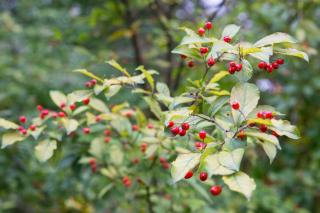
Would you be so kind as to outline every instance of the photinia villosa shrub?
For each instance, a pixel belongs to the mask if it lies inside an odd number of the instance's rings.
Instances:
[[[214,197],[222,193],[222,181],[231,190],[241,193],[249,200],[256,186],[255,182],[247,173],[241,170],[241,162],[245,154],[246,150],[261,146],[272,163],[280,147],[279,139],[283,136],[299,140],[299,131],[288,121],[283,119],[284,115],[271,106],[258,105],[260,97],[259,90],[255,84],[248,82],[255,72],[272,73],[281,68],[285,61],[280,55],[295,56],[308,61],[308,56],[295,48],[296,39],[286,34],[278,32],[267,36],[253,43],[236,40],[240,27],[232,24],[225,27],[220,37],[213,37],[213,23],[207,22],[203,28],[199,28],[197,32],[188,28],[182,28],[186,34],[180,43],[172,52],[179,55],[189,68],[198,70],[198,79],[188,80],[189,85],[182,94],[174,97],[166,84],[154,80],[155,71],[139,66],[133,74],[113,60],[106,62],[121,73],[121,76],[107,79],[103,79],[86,70],[75,70],[90,78],[85,89],[74,91],[68,94],[58,91],[50,91],[50,97],[57,107],[56,109],[47,109],[38,105],[39,116],[34,118],[19,117],[19,124],[0,118],[0,126],[5,129],[2,138],[2,149],[31,137],[38,142],[33,149],[38,161],[44,162],[51,158],[58,146],[63,146],[63,141],[76,137],[76,141],[87,145],[87,153],[81,154],[79,163],[88,165],[92,171],[108,178],[110,183],[102,190],[104,194],[119,182],[129,189],[135,182],[149,190],[153,183],[149,175],[135,178],[135,174],[151,172],[151,168],[158,167],[165,171],[171,167],[171,177],[164,186],[154,189],[160,191],[183,179],[197,178],[201,182],[212,184],[207,189]],[[151,115],[138,107],[124,103],[111,106],[107,104],[109,99],[114,97],[123,88],[142,98],[149,108]],[[230,89],[222,87],[220,81],[227,78],[234,84]],[[149,159],[150,164],[140,167],[136,166],[142,160]],[[225,66],[227,70],[218,70],[219,64]],[[159,174],[152,174],[153,179],[159,178]],[[222,178],[214,182],[212,176]],[[145,83],[148,87],[141,87]]]

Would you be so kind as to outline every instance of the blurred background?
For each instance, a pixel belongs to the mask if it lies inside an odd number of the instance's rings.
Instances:
[[[289,33],[298,39],[301,44],[301,49],[310,55],[310,63],[287,57],[285,67],[272,75],[268,75],[257,72],[253,80],[262,89],[263,103],[274,105],[299,127],[302,137],[299,141],[282,141],[282,150],[271,166],[263,152],[249,153],[249,160],[253,167],[250,173],[256,180],[258,185],[251,202],[247,202],[235,193],[224,193],[214,207],[219,212],[320,212],[320,75],[319,71],[320,63],[318,50],[320,46],[320,0],[290,0],[286,1],[274,0],[248,0],[244,1],[230,0],[67,0],[0,0],[0,117],[17,119],[22,112],[28,115],[35,113],[37,103],[49,107],[53,105],[47,92],[52,89],[59,89],[67,92],[83,87],[85,79],[71,71],[78,68],[85,68],[107,78],[114,73],[104,62],[113,58],[130,70],[141,64],[160,72],[159,80],[165,81],[176,94],[187,84],[186,79],[195,77],[198,71],[188,69],[178,56],[171,54],[171,50],[178,44],[183,35],[179,27],[184,26],[196,29],[209,20],[213,22],[214,31],[217,36],[226,24],[234,23],[242,26],[243,39],[253,42],[268,34],[279,31]],[[78,174],[77,168],[72,167],[72,155],[59,160],[59,154],[50,163],[40,164],[34,159],[30,143],[0,151],[0,212],[60,212],[62,203],[71,195],[77,194],[79,200],[87,200],[85,194],[90,193],[90,189],[83,189],[78,183],[84,180]],[[117,102],[126,99],[135,101],[128,92],[121,99],[113,100]]]

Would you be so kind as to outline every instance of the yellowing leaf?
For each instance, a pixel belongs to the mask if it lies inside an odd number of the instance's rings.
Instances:
[[[265,142],[262,142],[262,146],[264,150],[269,158],[270,164],[272,163],[276,155],[277,151],[277,149],[275,145],[274,144],[267,141],[263,141]]]
[[[222,40],[224,36],[228,36],[233,37],[237,34],[240,29],[240,26],[235,25],[233,24],[229,24],[231,25],[227,25],[224,29],[222,33],[221,39],[222,37]]]
[[[255,47],[260,47],[268,45],[271,45],[277,43],[295,43],[297,42],[296,39],[289,35],[285,33],[280,32],[276,32],[261,39],[254,44]]]
[[[25,136],[24,136],[17,132],[10,132],[3,134],[2,139],[2,145],[1,147],[2,149],[17,142],[24,140],[27,137]]]
[[[18,129],[19,126],[16,124],[12,122],[2,118],[0,118],[0,127],[1,127],[5,129]]]
[[[253,191],[255,190],[256,186],[256,185],[253,179],[251,178],[246,174],[242,172],[237,172],[237,173],[230,176],[225,176],[224,175],[223,180],[225,183],[231,190],[236,191],[243,194],[248,200],[250,199]]]
[[[291,48],[284,49],[280,48],[276,48],[274,49],[274,53],[276,53],[286,55],[298,57],[303,59],[308,62],[309,62],[309,58],[307,54],[304,52]]]
[[[63,104],[67,104],[67,98],[62,92],[58,91],[50,91],[50,96],[52,100],[56,105],[56,106],[60,107],[62,103]]]
[[[290,122],[285,120],[280,120],[272,119],[271,122],[274,128],[271,127],[277,134],[281,136],[284,135],[290,138],[294,139],[298,139],[300,138],[300,134],[298,128],[295,126],[290,124]]]
[[[258,124],[271,125],[271,121],[269,120],[257,118],[253,119],[249,119],[247,120],[247,124],[251,124],[254,123]]]
[[[105,103],[99,99],[95,98],[91,98],[90,101],[89,106],[90,106],[94,109],[100,112],[105,113],[109,112],[109,110]]]
[[[140,65],[142,66],[140,66],[137,68],[135,69],[141,71],[144,75],[148,82],[150,86],[152,91],[154,90],[154,80],[152,76],[144,67],[145,66]]]
[[[209,91],[210,94],[218,96],[223,96],[230,95],[230,92],[226,90],[216,91],[217,90],[213,90]]]
[[[193,169],[199,164],[201,155],[200,153],[191,153],[187,154],[180,154],[172,164],[171,171],[171,173],[173,180],[174,183],[184,178],[184,177],[188,171]]]
[[[217,73],[211,78],[211,79],[209,83],[215,83],[217,82],[229,74],[229,72],[227,71],[221,71]]]
[[[63,119],[62,121],[65,128],[66,128],[67,134],[68,135],[77,129],[79,124],[77,121],[78,120],[70,119]]]
[[[92,91],[90,90],[78,90],[73,92],[69,94],[68,94],[67,98],[70,104],[71,103],[80,102],[84,99],[90,97],[92,95]]]
[[[41,162],[44,162],[51,158],[54,152],[54,151],[57,147],[57,142],[54,140],[44,140],[40,142],[39,143],[35,148],[35,155],[37,159]]]
[[[131,76],[125,68],[124,68],[114,60],[111,60],[106,62],[107,63],[116,69],[124,74],[129,77]]]
[[[245,134],[248,136],[252,137],[257,138],[263,141],[267,141],[273,144],[279,149],[281,149],[281,148],[278,138],[272,135],[266,134],[267,133],[258,132],[255,130],[246,130]]]
[[[79,69],[72,71],[74,72],[78,72],[82,73],[82,74],[87,76],[93,79],[95,79],[101,83],[103,83],[103,79],[102,79],[99,77],[88,71],[84,69]]]

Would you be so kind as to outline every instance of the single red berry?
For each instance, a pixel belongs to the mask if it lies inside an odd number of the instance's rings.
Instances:
[[[236,71],[238,72],[242,70],[242,64],[236,64]]]
[[[88,105],[90,101],[90,98],[86,98],[82,100],[82,101],[84,105]]]
[[[23,131],[21,130],[26,129],[22,126],[19,126],[18,129],[18,131]]]
[[[22,129],[20,132],[22,133],[20,134],[26,135],[27,134],[27,130],[26,129]]]
[[[170,168],[170,164],[167,162],[163,163],[162,164],[163,168],[165,169],[169,169]]]
[[[150,122],[147,126],[147,128],[152,129],[154,128],[153,124],[151,123]]]
[[[111,130],[108,129],[104,130],[105,137],[106,136],[110,136],[111,134]]]
[[[40,113],[43,109],[42,105],[37,105],[37,109]]]
[[[92,87],[92,83],[89,81],[85,83],[85,87],[89,88]]]
[[[263,119],[264,117],[264,113],[260,111],[260,112],[257,113],[257,117]]]
[[[21,123],[26,123],[27,119],[25,116],[20,116],[19,119]]]
[[[165,157],[159,157],[160,164],[161,163],[166,163],[167,161]]]
[[[262,126],[261,124],[259,128],[261,132],[265,132],[269,129],[268,128],[266,125],[262,124]]]
[[[213,196],[217,196],[221,193],[222,189],[222,187],[217,185],[218,186],[212,186],[210,189],[210,191]]]
[[[193,61],[189,61],[187,64],[189,68],[195,67],[194,66],[194,62]]]
[[[183,61],[184,60],[188,57],[184,55],[180,55],[180,57]]]
[[[97,84],[97,80],[95,79],[93,79],[90,81],[92,85],[93,86]]]
[[[94,159],[90,159],[89,162],[90,165],[95,165],[96,164],[96,160]]]
[[[207,62],[207,64],[209,67],[213,67],[211,66],[215,65],[215,59],[212,57],[210,57]]]
[[[196,149],[201,150],[205,148],[206,146],[206,144],[202,142],[195,142],[195,147]]]
[[[234,61],[230,61],[232,62],[229,62],[229,67],[236,67],[236,63]]]
[[[267,119],[272,119],[273,117],[273,113],[269,111],[267,112],[265,112],[264,117]]]
[[[32,131],[35,131],[36,127],[35,125],[30,125],[29,129]]]
[[[205,25],[205,29],[210,30],[212,27],[212,23],[210,22],[206,22]]]
[[[267,64],[266,62],[262,61],[261,60],[258,64],[258,67],[261,69],[265,69]]]
[[[42,114],[45,116],[49,114],[49,110],[47,109],[45,109],[41,111],[41,115]]]
[[[229,67],[229,70],[228,70],[230,74],[234,74],[236,71],[236,67]]]
[[[167,127],[170,128],[174,126],[174,122],[173,121],[169,121]]]
[[[180,137],[181,136],[185,136],[186,134],[186,130],[184,129],[180,129],[179,132]]]
[[[206,137],[206,132],[203,130],[202,129],[199,133],[199,139],[200,137],[203,141]]]
[[[140,146],[140,148],[141,152],[145,152],[147,148],[147,144],[146,143],[142,143]]]
[[[171,132],[174,136],[175,135],[179,134],[180,130],[180,128],[178,127],[173,127],[171,128]]]
[[[272,66],[273,69],[278,69],[279,68],[279,64],[277,62],[273,62],[271,66]]]
[[[122,181],[124,185],[124,186],[129,187],[133,184],[132,183],[131,179],[127,176],[123,177]]]
[[[185,175],[184,179],[185,178],[186,179],[190,179],[193,175],[193,173],[190,169]]]
[[[132,125],[132,131],[138,131],[139,130],[139,126],[137,125]]]
[[[182,122],[181,127],[183,130],[188,130],[190,127],[191,126],[187,123],[183,123]]]
[[[134,158],[132,161],[133,164],[138,164],[140,162],[139,158]]]
[[[52,115],[53,118],[57,118],[58,117],[58,113],[57,112],[53,112]]]
[[[229,36],[224,36],[223,40],[228,43],[230,43],[232,40],[233,39]]]
[[[58,113],[58,116],[62,118],[65,117],[65,113],[61,111]]]
[[[110,137],[105,137],[104,140],[105,143],[109,143],[111,139]]]
[[[205,29],[203,28],[199,28],[198,30],[198,34],[201,36],[203,36],[205,33]]]
[[[234,110],[239,110],[240,108],[240,103],[236,101],[234,101],[231,105]]]
[[[76,105],[74,103],[69,106],[69,107],[71,111],[74,111],[76,109]]]
[[[96,115],[95,120],[96,122],[100,122],[101,121],[101,117],[98,115]]]
[[[245,139],[246,136],[244,130],[242,130],[237,134],[237,138],[239,138],[241,140]]]
[[[89,134],[90,132],[90,128],[88,127],[86,127],[82,129],[83,133],[85,134]]]
[[[206,172],[201,172],[199,176],[199,179],[202,181],[206,181],[208,177],[208,173]]]
[[[270,65],[267,65],[267,68],[266,68],[269,73],[272,73],[273,72],[273,68],[272,65],[268,64]]]
[[[255,122],[251,122],[250,124],[249,122],[249,127],[254,127],[256,125]]]
[[[280,58],[279,58],[276,60],[277,64],[281,65],[284,64],[284,59]]]
[[[209,53],[208,52],[209,49],[206,47],[201,47],[200,49],[200,53],[203,54]]]
[[[64,108],[66,105],[63,101],[60,105],[60,108]]]
[[[132,116],[132,112],[130,111],[126,112],[125,111],[125,116],[129,118],[133,117]]]

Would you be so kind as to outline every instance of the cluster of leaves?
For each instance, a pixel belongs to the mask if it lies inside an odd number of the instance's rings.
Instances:
[[[131,178],[147,171],[135,166],[142,159],[151,159],[150,169],[159,161],[164,170],[169,168],[168,161],[173,161],[171,167],[172,182],[178,182],[190,171],[199,173],[205,171],[211,176],[222,176],[222,180],[231,190],[240,192],[249,200],[256,186],[255,181],[244,172],[240,170],[245,151],[260,144],[272,163],[280,146],[278,137],[284,136],[294,139],[299,139],[298,129],[287,121],[282,119],[283,115],[271,106],[258,105],[259,97],[259,90],[255,85],[247,82],[252,76],[254,71],[251,60],[258,59],[269,63],[271,58],[281,54],[299,57],[308,60],[308,55],[291,47],[296,40],[285,33],[277,33],[267,36],[252,44],[248,42],[226,43],[222,38],[228,36],[235,40],[240,27],[233,25],[227,25],[223,31],[221,40],[210,35],[200,36],[191,29],[184,28],[186,35],[173,53],[185,56],[203,66],[203,73],[198,74],[201,78],[194,80],[189,80],[190,85],[185,92],[177,96],[173,96],[165,83],[156,83],[153,76],[158,73],[153,70],[148,70],[141,66],[136,69],[141,74],[133,75],[115,61],[111,60],[107,63],[124,75],[118,77],[103,79],[86,70],[75,70],[96,81],[92,88],[72,92],[66,95],[59,91],[51,91],[50,96],[61,112],[59,113],[48,109],[49,116],[41,117],[43,109],[41,109],[40,117],[32,118],[31,123],[37,127],[33,130],[29,129],[25,134],[21,134],[21,129],[27,129],[5,119],[0,119],[0,126],[8,130],[2,136],[2,148],[24,140],[31,136],[39,143],[35,147],[35,156],[41,161],[47,161],[66,137],[73,137],[78,134],[83,134],[78,142],[88,144],[88,133],[91,137],[87,154],[81,157],[79,163],[90,164],[93,172],[97,170],[109,179],[110,183],[101,192],[101,196],[112,188],[120,179],[126,187],[130,187],[132,182]],[[133,94],[140,94],[154,116],[148,117],[138,106],[130,107],[128,103],[111,106],[106,105],[102,98],[108,100],[117,94],[121,88],[130,88]],[[223,63],[227,61],[235,61],[243,65],[243,70],[231,76],[228,71],[216,71],[214,66],[208,66],[206,61],[210,58],[214,58],[217,63]],[[187,122],[191,128],[181,137],[173,135],[167,126],[171,122],[180,125]],[[235,82],[231,89],[220,87],[220,82],[225,78],[230,78]],[[147,188],[154,182],[142,176],[136,182]],[[264,111],[272,112],[272,119],[257,118],[257,113]],[[206,47],[210,50],[206,55],[200,54],[200,47]],[[206,145],[200,149],[194,146],[199,140]],[[236,101],[239,105],[239,109],[234,109],[231,105]],[[202,131],[207,133],[205,138],[198,134]],[[268,129],[261,131],[261,125]],[[169,185],[165,185],[161,190],[165,190]],[[142,154],[136,157],[137,150]],[[144,88],[138,87],[147,83]],[[213,180],[208,180],[211,185]],[[76,108],[70,106],[75,104]]]

